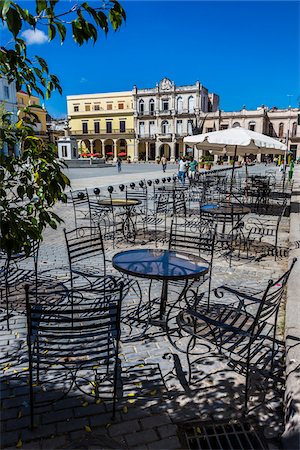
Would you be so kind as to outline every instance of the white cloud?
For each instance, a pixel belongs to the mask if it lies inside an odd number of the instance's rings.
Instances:
[[[88,81],[85,77],[81,77],[80,82],[81,83],[86,83]]]
[[[42,31],[37,29],[35,30],[26,30],[23,32],[22,32],[21,36],[25,38],[27,45],[39,44],[43,44],[47,42],[48,42],[48,36]]]

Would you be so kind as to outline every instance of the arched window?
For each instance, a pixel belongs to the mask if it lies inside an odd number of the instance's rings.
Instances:
[[[167,134],[169,131],[169,125],[168,121],[163,121],[161,127],[162,125],[162,134]]]
[[[150,99],[149,104],[149,111],[152,116],[154,113],[155,108],[155,104],[154,99]]]
[[[250,121],[248,125],[248,129],[252,131],[255,131],[256,122],[254,121]]]
[[[139,102],[139,111],[140,113],[144,113],[144,100],[141,99]]]
[[[239,127],[240,127],[240,123],[238,122],[234,122],[232,126],[232,128]]]
[[[191,95],[188,99],[188,112],[194,112],[194,97],[192,96]]]
[[[177,112],[180,113],[183,111],[183,101],[182,97],[178,97],[177,102]]]
[[[281,137],[279,138],[283,137],[284,131],[284,125],[285,124],[281,123],[279,125],[278,137]]]
[[[297,122],[293,122],[292,127],[292,137],[295,137],[297,134]]]

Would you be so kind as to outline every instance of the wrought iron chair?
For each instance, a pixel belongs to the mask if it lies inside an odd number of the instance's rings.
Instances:
[[[192,366],[191,360],[194,355],[204,354],[204,348],[208,342],[208,351],[211,355],[212,350],[211,345],[215,347],[219,355],[223,355],[230,367],[245,377],[245,394],[244,405],[247,412],[248,405],[250,382],[250,376],[259,372],[265,377],[272,378],[274,366],[276,328],[279,308],[289,276],[297,260],[294,259],[289,270],[276,281],[270,280],[265,290],[255,295],[223,286],[215,290],[217,298],[222,298],[222,303],[213,303],[208,310],[199,304],[197,299],[193,306],[181,310],[176,319],[180,334],[190,337],[185,347],[189,366],[189,381],[192,382]],[[227,304],[232,302],[232,297],[236,300],[235,304]]]
[[[10,329],[9,320],[12,313],[9,310],[9,299],[12,295],[12,291],[16,291],[20,288],[24,287],[24,283],[31,281],[37,286],[38,255],[39,253],[39,241],[30,241],[31,248],[28,254],[24,251],[20,253],[8,255],[7,253],[3,253],[2,256],[3,265],[0,269],[0,281],[1,309],[3,304],[3,292],[5,299],[5,316],[3,316],[2,320],[6,320],[8,330]],[[31,258],[33,265],[32,269],[28,268],[28,263]],[[22,267],[22,262],[26,263],[26,268]]]
[[[38,404],[37,399],[39,395],[40,404],[46,407],[47,401],[46,391],[58,390],[58,400],[68,394],[72,389],[76,389],[92,397],[96,400],[105,395],[112,384],[112,393],[108,393],[113,400],[113,419],[115,415],[117,392],[119,343],[121,334],[120,325],[121,304],[124,294],[122,282],[116,288],[101,290],[89,289],[52,292],[31,292],[26,285],[27,337],[29,365],[30,409],[31,429],[34,425],[34,411]],[[44,389],[34,393],[34,387],[35,383],[43,385]],[[47,301],[55,295],[57,303]]]
[[[89,195],[87,189],[82,189],[84,190],[78,190],[70,191],[74,211],[75,227],[76,229],[78,226],[78,222],[80,219],[89,220],[91,225],[90,202]]]
[[[131,288],[140,299],[142,295],[139,284],[136,280],[132,280],[124,276],[122,278],[118,275],[107,274],[107,263],[109,262],[106,257],[104,244],[100,227],[82,227],[68,231],[64,230],[65,237],[68,255],[71,288],[87,286],[88,288],[105,289],[111,289],[122,283],[124,287],[124,292],[126,295]]]
[[[71,288],[74,288],[76,279],[76,284],[80,283],[87,284],[91,288],[97,287],[114,286],[115,284],[115,279],[112,275],[107,275],[107,263],[101,229],[98,225],[97,227],[81,227],[68,231],[64,228],[64,233],[67,247],[70,275]]]
[[[169,250],[175,250],[195,255],[203,258],[207,260],[209,267],[209,271],[202,279],[196,280],[193,285],[196,290],[208,279],[208,294],[207,305],[209,306],[211,287],[211,283],[213,264],[215,247],[216,227],[212,221],[199,222],[199,227],[197,232],[190,232],[185,229],[178,228],[176,218],[173,218],[171,224],[169,242]]]
[[[252,255],[261,258],[267,255],[274,255],[275,261],[279,255],[278,240],[279,228],[283,217],[287,208],[287,203],[285,199],[280,215],[276,219],[264,216],[253,216],[248,219],[245,225],[245,240],[243,245],[246,252],[246,258]]]

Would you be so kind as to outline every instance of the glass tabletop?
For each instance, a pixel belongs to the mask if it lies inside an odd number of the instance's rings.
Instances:
[[[111,199],[107,198],[107,199],[98,200],[98,204],[104,206],[126,207],[130,206],[134,206],[138,205],[142,203],[141,200],[135,199],[116,199],[118,198]]]
[[[234,215],[247,214],[251,212],[251,209],[248,207],[240,205],[233,205],[235,204],[227,205],[208,204],[201,206],[201,210],[212,214],[229,215]]]
[[[136,249],[118,253],[112,258],[112,263],[115,268],[120,271],[134,276],[152,279],[169,280],[174,280],[196,278],[207,273],[209,269],[209,263],[204,259],[200,257],[180,252],[166,250],[146,249]]]

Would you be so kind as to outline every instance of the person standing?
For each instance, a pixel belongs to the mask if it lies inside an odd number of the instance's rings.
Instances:
[[[294,160],[291,160],[289,168],[288,176],[288,180],[291,181],[293,177],[294,167]]]
[[[189,167],[188,176],[190,181],[194,180],[195,178],[195,174],[197,169],[198,163],[191,155],[189,163]]]
[[[162,168],[164,173],[166,172],[167,164],[167,160],[165,156],[166,155],[162,155],[161,160]]]
[[[121,169],[122,161],[120,157],[118,157],[117,160],[117,165],[118,173],[122,172],[121,171]]]
[[[183,186],[185,182],[185,178],[188,164],[185,157],[184,156],[180,159],[179,163],[179,167],[178,178],[181,180],[182,184]]]

